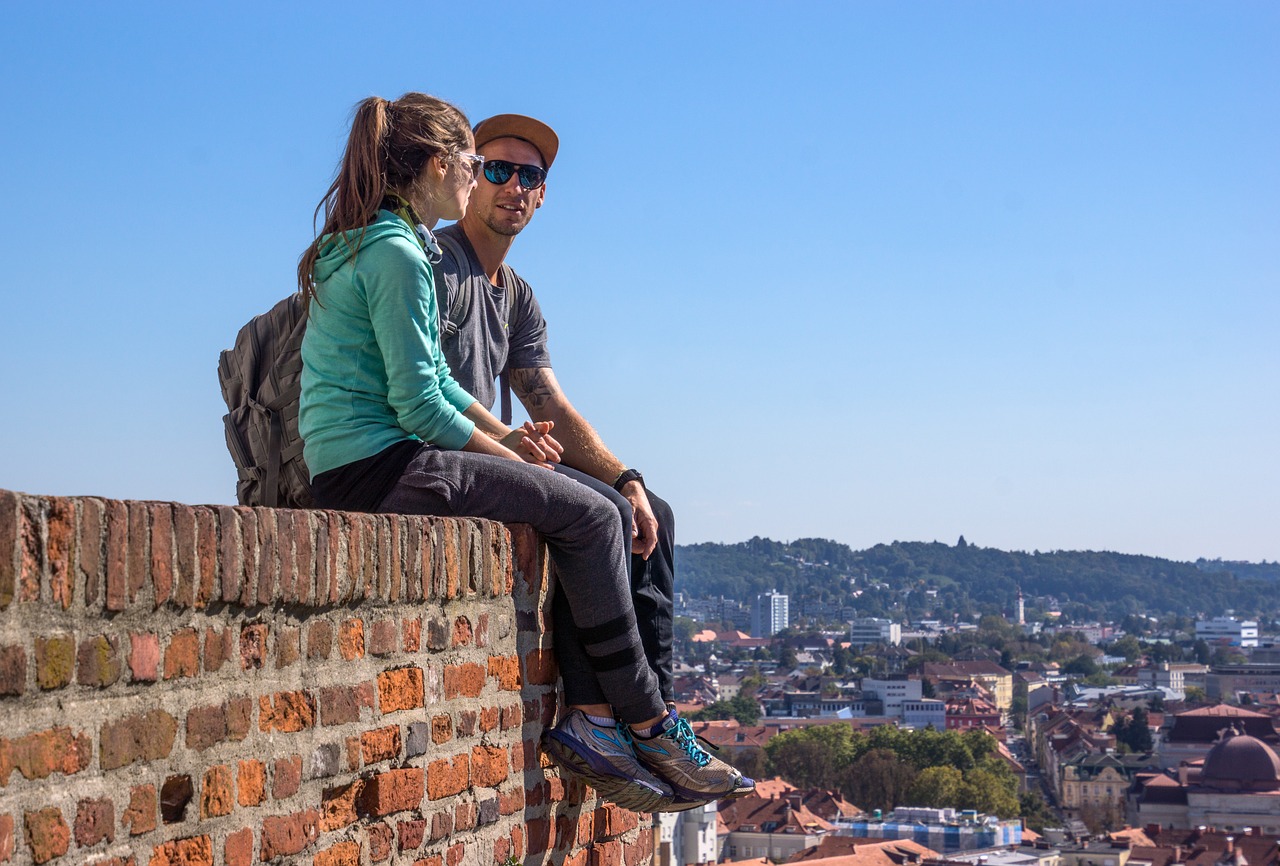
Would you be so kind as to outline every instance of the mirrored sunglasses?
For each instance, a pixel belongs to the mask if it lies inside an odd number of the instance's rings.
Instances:
[[[519,184],[522,189],[529,191],[534,190],[542,186],[545,182],[547,174],[546,170],[536,165],[518,164],[502,160],[485,160],[484,165],[484,176],[488,181],[497,185],[502,185],[508,182],[513,174],[517,175]]]

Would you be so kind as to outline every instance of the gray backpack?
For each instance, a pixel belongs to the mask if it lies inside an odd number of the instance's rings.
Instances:
[[[302,341],[306,323],[306,305],[298,292],[277,303],[270,311],[252,319],[238,331],[234,347],[220,353],[218,371],[223,397],[229,411],[223,418],[227,445],[238,471],[237,498],[240,505],[307,509],[313,505],[308,469],[303,458],[303,442],[298,431]]]

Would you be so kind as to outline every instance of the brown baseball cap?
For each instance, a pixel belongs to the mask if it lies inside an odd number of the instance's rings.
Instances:
[[[516,114],[501,114],[483,120],[474,127],[473,134],[477,150],[495,139],[511,137],[526,141],[534,146],[543,157],[544,167],[549,169],[554,161],[558,151],[559,141],[555,132],[543,122],[527,116]]]

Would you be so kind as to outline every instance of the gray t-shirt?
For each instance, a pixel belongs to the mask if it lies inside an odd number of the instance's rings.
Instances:
[[[508,286],[496,286],[488,278],[476,257],[473,247],[459,226],[455,223],[435,233],[443,250],[442,260],[434,266],[442,348],[454,379],[483,406],[492,409],[497,395],[495,381],[505,365],[512,369],[551,367],[546,325],[531,287],[508,266],[503,266],[499,276]]]

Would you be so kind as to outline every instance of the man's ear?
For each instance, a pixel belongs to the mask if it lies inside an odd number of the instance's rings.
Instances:
[[[545,182],[539,189],[537,198],[534,203],[535,210],[543,205],[547,187]]]

